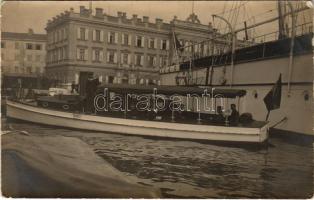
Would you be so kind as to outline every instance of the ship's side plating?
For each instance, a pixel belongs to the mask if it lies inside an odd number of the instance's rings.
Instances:
[[[206,85],[206,74],[212,74],[208,77],[211,86],[218,88],[230,88],[247,90],[247,95],[240,100],[239,109],[241,113],[250,112],[256,120],[266,120],[267,110],[263,100],[265,96],[272,88],[281,73],[282,75],[282,94],[281,105],[279,109],[271,111],[269,118],[270,126],[282,130],[306,134],[313,135],[313,129],[312,125],[313,121],[312,114],[313,92],[313,55],[311,42],[312,38],[312,34],[297,38],[297,45],[293,59],[293,64],[292,75],[290,81],[290,90],[288,86],[289,78],[289,50],[283,46],[289,47],[289,41],[279,41],[272,44],[267,44],[268,57],[267,52],[263,52],[263,44],[260,48],[252,47],[242,50],[243,55],[253,56],[252,51],[264,53],[263,57],[260,55],[255,58],[245,59],[239,60],[235,63],[233,73],[233,82],[231,87],[231,78],[232,68],[228,59],[226,65],[219,63],[211,69],[207,70],[211,62],[210,58],[196,61],[191,71],[187,63],[183,64],[178,71],[167,72],[163,71],[161,74],[161,83],[167,85],[178,84],[176,77],[181,76],[184,72],[189,73],[196,80],[191,84],[202,85]],[[269,52],[270,50],[275,51],[277,47],[278,52],[272,56]]]

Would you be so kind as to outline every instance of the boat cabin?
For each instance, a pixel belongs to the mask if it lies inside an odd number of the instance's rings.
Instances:
[[[239,121],[246,123],[253,121],[247,113],[246,117],[234,116],[238,119],[231,119],[232,112],[228,103],[228,99],[237,99],[235,109],[239,108],[239,100],[246,94],[246,90],[228,89],[221,89],[206,87],[191,87],[158,85],[140,85],[106,84],[98,87],[95,95],[91,98],[86,97],[91,100],[85,102],[85,108],[90,108],[90,104],[93,104],[93,109],[88,111],[100,115],[134,119],[172,122],[185,123],[191,123],[223,125],[237,125]],[[247,118],[244,121],[242,118]],[[234,112],[239,112],[235,110]]]

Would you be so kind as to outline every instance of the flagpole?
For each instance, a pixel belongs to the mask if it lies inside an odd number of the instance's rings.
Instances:
[[[269,117],[270,111],[268,111],[266,118],[265,122],[266,121],[267,121]]]
[[[179,58],[176,44],[175,38],[174,31],[172,31],[173,35],[173,39],[175,50],[176,55],[178,63],[177,61],[177,65],[179,62]]]

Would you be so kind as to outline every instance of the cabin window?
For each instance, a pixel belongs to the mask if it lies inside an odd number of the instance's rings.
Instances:
[[[5,42],[1,42],[1,48],[5,48]]]

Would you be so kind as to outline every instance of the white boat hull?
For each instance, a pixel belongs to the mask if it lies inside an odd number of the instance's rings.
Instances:
[[[268,137],[268,125],[258,128],[235,127],[217,126],[202,125],[152,121],[128,119],[108,117],[72,113],[46,109],[23,104],[11,101],[7,101],[7,116],[13,118],[41,124],[51,125],[77,129],[98,131],[107,132],[119,133],[133,135],[151,136],[175,138],[188,139],[211,140],[216,141],[249,142],[260,143],[265,141]]]

